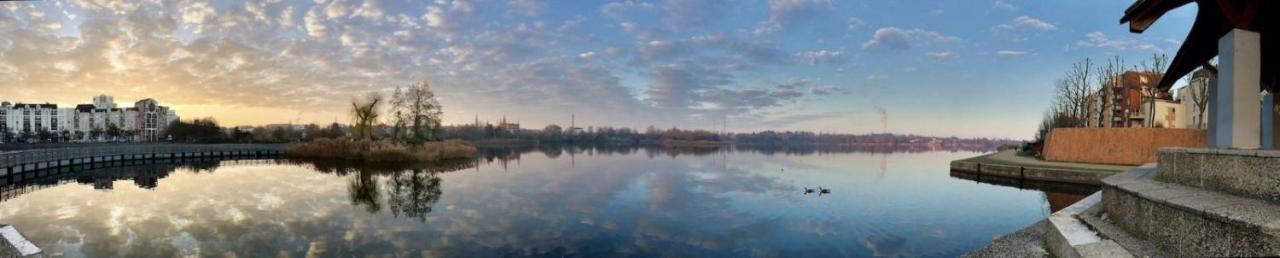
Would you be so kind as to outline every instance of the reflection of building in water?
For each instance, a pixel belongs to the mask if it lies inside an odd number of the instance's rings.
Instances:
[[[1056,211],[1061,210],[1081,200],[1086,197],[1085,195],[1075,194],[1062,193],[1058,192],[1045,192],[1045,196],[1050,206],[1050,211]]]
[[[881,154],[881,156],[879,164],[880,173],[880,177],[883,177],[884,175],[887,171],[887,154]]]
[[[497,162],[501,165],[504,171],[508,169],[510,161],[514,161],[518,164],[522,153],[530,152],[537,149],[531,147],[523,147],[519,148],[481,148],[482,157],[487,164],[491,164]]]
[[[1064,208],[1078,201],[1099,190],[1099,186],[1069,183],[1038,181],[996,176],[987,176],[971,173],[952,170],[949,175],[953,178],[975,181],[979,183],[1006,186],[1020,189],[1037,190],[1045,193],[1045,199],[1049,204],[1050,212],[1055,212]]]
[[[0,201],[9,200],[28,193],[69,183],[77,183],[90,186],[98,190],[113,190],[115,181],[126,180],[132,181],[137,187],[145,189],[153,189],[158,187],[159,180],[164,178],[180,168],[196,171],[220,167],[279,163],[274,160],[226,160],[204,159],[202,160],[142,160],[126,162],[99,163],[51,169],[42,171],[48,175],[34,178],[20,178],[12,176],[0,177]]]

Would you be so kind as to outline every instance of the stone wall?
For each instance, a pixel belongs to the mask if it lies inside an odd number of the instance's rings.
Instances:
[[[1206,146],[1206,135],[1204,130],[1194,129],[1148,128],[1060,128],[1050,131],[1044,150],[1044,156],[1046,160],[1053,161],[1129,165],[1138,165],[1155,162],[1157,158],[1156,149],[1167,147],[1191,147],[1202,148]]]

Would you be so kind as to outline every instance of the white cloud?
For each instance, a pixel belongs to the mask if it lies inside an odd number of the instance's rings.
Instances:
[[[428,7],[427,12],[423,16],[423,20],[425,20],[427,26],[432,27],[443,27],[445,23],[445,17],[444,10],[437,6]]]
[[[1051,31],[1057,29],[1055,25],[1049,23],[1036,18],[1024,15],[1015,18],[1007,23],[998,25],[992,30],[997,37],[1014,41],[1023,41],[1028,39],[1027,34],[1031,33]]]
[[[632,0],[627,0],[625,1],[608,3],[602,6],[600,12],[615,19],[622,20],[626,18],[625,13],[631,10],[644,9],[655,9],[657,6],[651,3],[647,2]]]
[[[183,23],[193,25],[195,34],[203,31],[205,21],[216,13],[215,9],[206,2],[197,2],[182,6],[181,10],[181,19]]]
[[[295,10],[293,6],[289,6],[281,11],[278,22],[281,25],[287,27],[291,27],[295,25],[295,21],[294,14]]]
[[[947,43],[959,41],[959,38],[931,31],[920,29],[904,29],[896,27],[885,27],[875,31],[871,40],[864,42],[861,46],[862,49],[884,48],[895,49],[908,49],[917,44],[929,42],[940,43]]]
[[[999,50],[997,53],[998,56],[1003,57],[1014,57],[1023,56],[1028,54],[1029,53],[1024,51],[1008,50]]]
[[[994,8],[1000,10],[1008,12],[1012,12],[1017,11],[1017,7],[1013,5],[1000,0],[998,0],[994,2]]]
[[[832,4],[830,0],[771,0],[769,6],[769,18],[759,24],[753,32],[755,34],[766,34],[776,32],[786,28],[813,18],[822,12],[830,9]]]
[[[802,52],[795,54],[795,57],[810,65],[816,65],[821,63],[842,64],[847,60],[846,54],[841,51],[828,50],[822,49],[824,50]]]
[[[314,38],[319,39],[324,39],[327,34],[326,32],[327,26],[323,23],[323,19],[318,8],[314,8],[307,12],[304,18],[304,25],[308,35]]]
[[[1042,31],[1046,31],[1055,30],[1057,26],[1029,16],[1025,16],[1020,16],[1014,19],[1009,23],[998,25],[1002,28],[1011,29],[1032,29]]]
[[[1085,39],[1076,41],[1074,45],[1075,48],[1101,48],[1121,51],[1130,50],[1137,50],[1155,52],[1162,52],[1162,49],[1151,43],[1130,39],[1114,39],[1101,32],[1092,32],[1085,35]]]
[[[244,3],[245,12],[246,11],[254,15],[255,20],[260,21],[270,22],[269,18],[267,18],[266,10],[265,9],[264,4],[258,3],[253,3],[248,2]]]
[[[579,58],[583,59],[590,60],[596,57],[597,55],[596,53],[592,51],[587,51],[589,52],[585,52],[578,55]]]
[[[356,10],[355,14],[370,20],[377,20],[381,19],[384,14],[384,10],[382,8],[380,3],[376,0],[365,0],[360,9]]]
[[[343,0],[335,0],[328,5],[324,10],[326,17],[331,20],[346,16],[350,12],[352,7]]]
[[[717,0],[666,0],[662,7],[665,14],[664,20],[673,30],[677,30],[693,28],[702,28],[720,19],[719,13],[723,10],[722,2]]]
[[[849,31],[853,31],[858,29],[864,26],[866,23],[862,20],[858,18],[854,17],[849,17],[847,23],[847,28]]]
[[[939,61],[946,60],[954,58],[954,56],[953,52],[949,51],[931,52],[927,52],[925,53],[925,57],[930,59]]]
[[[507,3],[511,8],[512,11],[515,11],[522,15],[529,16],[536,16],[542,13],[546,8],[546,3],[540,0],[512,0]]]

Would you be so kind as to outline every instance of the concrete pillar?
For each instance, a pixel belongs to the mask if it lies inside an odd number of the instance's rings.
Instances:
[[[1274,125],[1273,116],[1273,108],[1275,101],[1274,94],[1265,91],[1262,95],[1260,111],[1261,137],[1261,149],[1274,149],[1274,136],[1273,129]]]
[[[1260,33],[1238,29],[1234,29],[1219,39],[1219,73],[1217,87],[1211,87],[1209,136],[1208,143],[1211,148],[1256,149],[1261,147],[1261,121],[1260,88],[1261,70]]]

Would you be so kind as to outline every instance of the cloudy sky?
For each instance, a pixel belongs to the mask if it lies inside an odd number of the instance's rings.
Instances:
[[[1169,14],[1145,34],[1131,34],[1117,21],[1130,1],[1100,0],[1064,1],[957,1],[701,0],[603,1],[473,0],[400,1],[386,0],[152,1],[81,0],[0,3],[0,100],[84,104],[95,94],[111,94],[124,105],[149,96],[175,108],[183,118],[213,117],[229,125],[299,122],[346,122],[345,103],[356,96],[422,80],[432,84],[445,107],[446,123],[469,123],[474,119],[495,120],[504,115],[529,127],[568,123],[574,113],[579,125],[708,128],[725,120],[732,131],[793,130],[856,133],[879,132],[882,109],[888,117],[890,131],[921,134],[1025,138],[1032,134],[1052,91],[1050,86],[1074,60],[1120,56],[1134,63],[1155,53],[1174,53],[1194,17],[1194,4]]]

